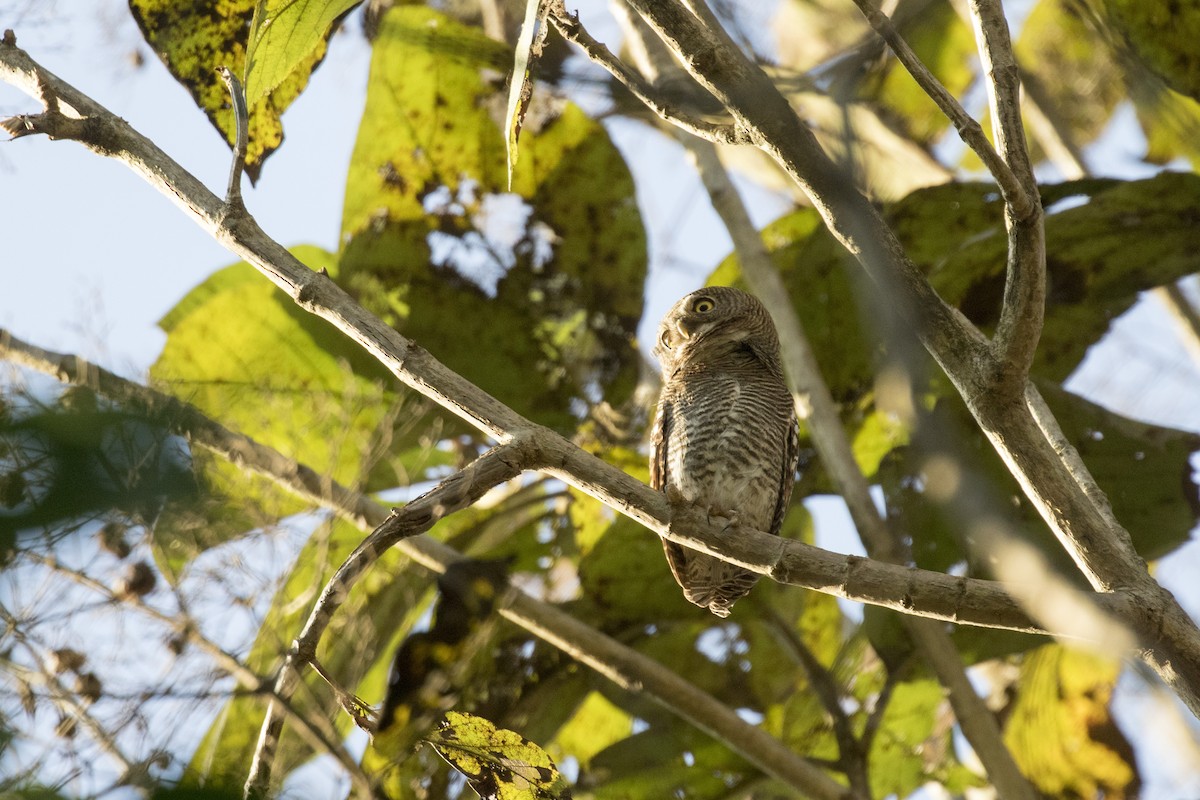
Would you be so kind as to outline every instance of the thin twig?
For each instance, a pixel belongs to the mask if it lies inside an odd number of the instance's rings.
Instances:
[[[1034,207],[1026,191],[1012,170],[988,140],[980,124],[968,114],[958,101],[921,61],[906,40],[901,36],[890,18],[882,11],[874,6],[872,0],[853,0],[869,24],[886,43],[921,88],[933,101],[954,126],[963,142],[975,152],[995,179],[1005,200],[1019,220],[1033,212]]]
[[[868,752],[853,731],[850,718],[842,704],[842,692],[830,671],[825,668],[787,622],[773,609],[767,608],[766,618],[771,629],[800,666],[811,688],[831,720],[834,736],[838,746],[838,769],[845,774],[852,789],[861,794],[870,795],[866,756]]]
[[[225,202],[232,206],[243,206],[243,200],[240,187],[248,145],[248,111],[245,93],[240,81],[229,68],[223,66],[216,71],[225,83],[230,94],[232,111],[235,124],[235,140]]]
[[[706,121],[690,113],[664,98],[635,71],[629,68],[604,45],[593,38],[580,23],[577,16],[566,10],[563,0],[551,0],[546,9],[548,19],[565,39],[578,45],[592,61],[605,69],[650,109],[665,121],[705,140],[727,144],[745,144],[750,142],[749,137],[736,125]]]
[[[1005,162],[1024,189],[1027,202],[1018,206],[1006,194],[1005,199],[1008,246],[1007,274],[1000,317],[993,343],[997,371],[992,391],[1010,400],[1019,399],[1023,393],[1042,330],[1046,288],[1045,234],[1040,199],[1026,144],[1024,128],[1021,120],[1020,77],[1004,12],[998,0],[969,0],[969,8],[984,74],[992,115],[993,133]]]
[[[38,564],[94,592],[108,603],[126,605],[170,628],[179,636],[214,659],[217,665],[252,694],[270,694],[272,690],[268,679],[253,671],[240,660],[200,633],[200,628],[189,619],[171,616],[148,604],[135,594],[118,598],[113,594],[111,588],[81,571],[67,568],[57,560],[27,550],[22,552],[22,558]],[[340,736],[325,717],[306,715],[286,698],[274,698],[281,703],[282,712],[296,728],[298,733],[314,751],[329,752],[347,772],[354,787],[360,794],[369,795],[371,784],[369,778],[355,759],[342,747]]]

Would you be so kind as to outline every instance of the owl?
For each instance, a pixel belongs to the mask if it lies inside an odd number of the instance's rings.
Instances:
[[[730,287],[712,287],[691,293],[677,302],[661,321],[654,353],[660,360],[664,382],[653,430],[650,469],[652,487],[665,493],[672,505],[695,505],[739,525],[778,534],[791,496],[798,453],[798,433],[793,401],[784,379],[778,336],[767,310],[755,297]],[[664,540],[667,561],[687,600],[721,617],[727,617],[734,602],[747,594],[759,577],[755,573]]]

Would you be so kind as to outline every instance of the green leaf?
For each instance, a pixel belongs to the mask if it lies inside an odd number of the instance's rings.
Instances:
[[[580,779],[580,785],[588,788],[590,795],[598,800],[657,800],[681,796],[693,800],[715,800],[729,797],[731,784],[736,785],[750,776],[757,778],[762,774],[723,745],[688,724],[673,717],[666,717],[649,728],[615,743],[597,754],[591,761],[590,768]]]
[[[486,77],[512,64],[512,52],[477,31],[425,7],[397,6],[386,13],[376,38],[365,110],[349,172],[343,219],[344,249],[339,260],[344,285],[366,305],[456,371],[522,413],[562,430],[574,429],[584,408],[602,398],[621,403],[635,385],[638,354],[631,341],[641,313],[646,262],[645,239],[628,170],[602,126],[571,105],[536,96],[522,129],[521,154],[508,192],[503,130],[503,91]],[[510,226],[511,232],[498,239],[498,225]]]
[[[1147,150],[1144,159],[1155,164],[1167,164],[1179,157],[1186,158],[1194,165],[1200,163],[1200,146],[1194,133],[1200,122],[1200,103],[1190,97],[1183,95],[1168,88],[1160,82],[1151,77],[1135,82],[1130,91],[1136,105],[1138,118],[1147,138]]]
[[[259,100],[277,89],[284,81],[298,72],[302,72],[305,80],[319,62],[336,21],[362,0],[257,0],[249,33],[244,84],[248,103],[252,106]]]
[[[554,743],[559,751],[576,758],[585,769],[592,757],[609,746],[626,738],[632,734],[632,718],[630,714],[614,704],[600,692],[592,691],[584,699],[569,722],[559,730]]]
[[[919,679],[900,683],[894,688],[869,754],[871,793],[873,797],[897,796],[905,797],[927,782],[934,781],[941,782],[952,776],[959,782],[970,782],[956,759],[952,738],[952,718],[943,687],[935,679]]]
[[[237,138],[227,89],[216,70],[226,66],[236,75],[244,74],[247,64],[246,53],[249,30],[258,0],[226,0],[215,5],[208,0],[130,0],[130,8],[147,42],[178,81],[184,85],[213,125],[232,147]],[[249,141],[244,168],[252,182],[256,181],[265,160],[283,141],[281,115],[303,90],[311,73],[324,57],[325,44],[323,40],[268,93],[263,90],[249,108]]]
[[[118,511],[139,522],[156,519],[165,503],[191,507],[197,502],[197,485],[183,440],[172,430],[171,421],[164,416],[97,402],[90,389],[71,389],[53,406],[33,405],[24,412],[0,415],[0,562],[6,557],[18,531],[72,529],[82,523]]]
[[[199,490],[193,498],[169,501],[155,521],[151,541],[156,564],[170,583],[176,583],[193,559],[202,552],[242,536],[255,529],[268,529],[281,519],[304,510],[309,506],[271,478],[246,471],[225,457],[202,449],[192,451],[194,475]]]
[[[1123,74],[1102,37],[1081,15],[1080,6],[1070,0],[1039,0],[1026,20],[1014,47],[1022,72],[1024,87],[1037,101],[1043,112],[1066,132],[1068,140],[1081,147],[1093,141],[1106,127],[1116,106],[1125,96]]]
[[[1200,507],[1200,493],[1191,464],[1192,454],[1200,450],[1200,435],[1139,422],[1114,413],[1045,381],[1038,386],[1068,440],[1079,452],[1095,480],[1108,497],[1115,515],[1128,527],[1138,552],[1146,559],[1157,559],[1188,541]],[[972,557],[961,541],[968,524],[952,516],[917,489],[910,477],[920,475],[924,464],[908,462],[909,452],[898,451],[882,480],[889,504],[913,538],[913,555],[921,567],[942,570]],[[930,422],[956,432],[968,448],[964,454],[975,470],[975,477],[989,482],[996,497],[1011,498],[1015,524],[1066,575],[1079,575],[1064,551],[1027,502],[1018,486],[991,446],[977,432],[960,400],[948,397],[941,400]]]
[[[366,479],[367,488],[383,488],[406,484],[422,475],[426,465],[448,460],[449,454],[434,449],[425,400],[398,393],[395,380],[351,340],[324,321],[298,308],[292,300],[243,262],[217,272],[178,303],[161,321],[168,341],[150,373],[160,388],[188,401],[225,426],[282,452],[285,456],[348,485]],[[232,468],[207,459],[201,463],[212,468],[202,480],[212,497],[236,498],[234,503],[209,504],[199,517],[170,518],[155,528],[161,544],[170,543],[173,572],[199,551],[302,508],[263,479],[242,477]],[[292,251],[312,268],[338,273],[331,255],[316,247],[300,246]],[[247,515],[239,512],[236,497],[248,502]]]
[[[548,800],[571,796],[566,783],[553,762],[543,749],[513,731],[498,728],[485,718],[458,712],[449,712],[441,727],[425,740],[452,766],[464,775],[473,790],[484,800]]]
[[[1176,0],[1103,0],[1111,23],[1117,30],[1123,41],[1133,48],[1140,60],[1174,90],[1195,100],[1200,100],[1200,56],[1195,48],[1200,35],[1200,19],[1194,2],[1181,3]]]
[[[1132,749],[1111,715],[1110,700],[1121,665],[1051,643],[1027,655],[1016,687],[1018,693],[1005,729],[1005,740],[1023,773],[1048,797],[1137,796],[1140,780]]]
[[[1087,180],[1054,185],[1043,192],[1049,212],[1046,222],[1048,284],[1046,322],[1034,367],[1035,375],[1064,381],[1119,315],[1132,306],[1141,291],[1177,280],[1200,269],[1200,230],[1193,221],[1200,199],[1200,176],[1165,172],[1148,180],[1123,182]],[[1006,244],[998,200],[985,191],[960,185],[920,191],[889,215],[916,245],[917,261],[930,270],[930,280],[946,300],[959,307],[974,323],[990,330],[998,316],[1002,298]],[[994,223],[984,227],[977,222],[985,206]],[[1057,211],[1056,202],[1067,199],[1080,204]],[[909,227],[919,219],[920,231]]]

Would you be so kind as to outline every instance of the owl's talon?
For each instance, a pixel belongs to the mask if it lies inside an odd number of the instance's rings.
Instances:
[[[708,524],[713,525],[721,524],[723,533],[737,527],[739,514],[737,510],[728,511],[710,508],[706,510]]]

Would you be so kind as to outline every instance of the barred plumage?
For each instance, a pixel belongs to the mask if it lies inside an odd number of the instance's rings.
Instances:
[[[714,287],[691,293],[677,302],[660,323],[655,353],[661,361],[664,383],[652,437],[651,486],[665,492],[673,504],[695,504],[741,525],[778,534],[790,499],[798,452],[796,419],[781,367],[779,339],[767,311],[756,298],[733,288]],[[721,617],[727,616],[733,603],[748,593],[759,576],[739,567],[664,541],[667,560],[687,599]]]

